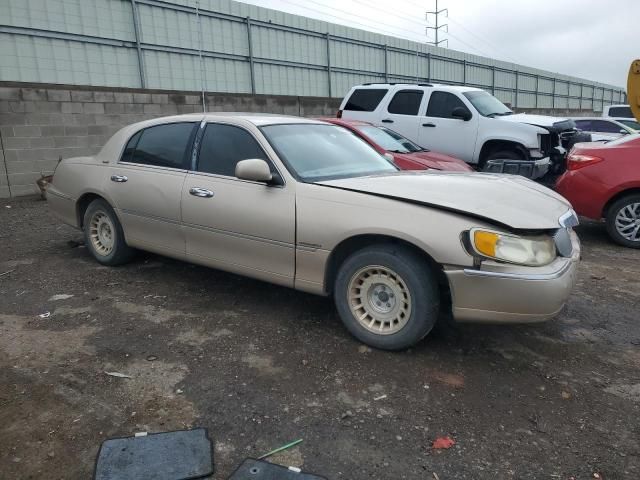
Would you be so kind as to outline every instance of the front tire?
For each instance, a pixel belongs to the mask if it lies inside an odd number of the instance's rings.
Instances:
[[[606,225],[607,231],[611,239],[617,243],[626,247],[635,248],[640,248],[640,194],[632,194],[623,197],[617,200],[609,207],[606,217]]]
[[[104,265],[113,266],[120,265],[128,262],[134,256],[134,250],[126,244],[122,227],[112,207],[104,199],[96,199],[90,203],[84,215],[83,225],[85,241],[85,244],[95,259],[100,263]]]
[[[338,271],[334,288],[334,298],[338,312],[344,324],[351,334],[364,343],[376,348],[387,350],[400,350],[408,348],[418,342],[428,334],[436,323],[439,311],[439,292],[437,282],[425,259],[406,248],[390,244],[367,247],[354,253],[346,259]]]

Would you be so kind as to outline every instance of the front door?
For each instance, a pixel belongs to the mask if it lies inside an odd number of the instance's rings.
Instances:
[[[182,209],[183,227],[186,238],[187,257],[192,261],[292,287],[295,271],[295,193],[293,184],[277,185],[241,180],[235,177],[235,167],[239,160],[262,158],[275,168],[255,136],[242,126],[222,123],[208,123],[205,128],[200,144],[195,171],[188,173],[182,192]]]
[[[419,119],[419,145],[434,151],[451,155],[470,163],[473,162],[479,123],[478,112],[471,113],[470,109],[459,97],[452,93],[433,89],[428,100],[428,105]],[[467,121],[453,117],[452,112],[457,106],[465,109],[472,117]]]
[[[192,122],[179,122],[149,127],[136,133],[128,142],[120,160],[108,168],[107,192],[113,201],[124,231],[127,242],[132,246],[173,256],[183,257],[185,250],[184,234],[180,226],[181,217],[180,206],[182,189],[187,170],[191,147],[197,124]]]

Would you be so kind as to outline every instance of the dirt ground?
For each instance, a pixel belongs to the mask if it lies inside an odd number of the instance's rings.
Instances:
[[[334,479],[639,479],[640,470],[640,252],[610,244],[601,225],[589,222],[577,228],[585,249],[577,287],[561,317],[544,324],[524,326],[461,326],[432,334],[416,348],[402,353],[373,351],[354,340],[341,325],[331,300],[144,253],[131,264],[118,268],[104,268],[91,259],[77,231],[60,224],[49,215],[45,202],[32,199],[0,202],[0,479],[89,479],[100,443],[110,437],[205,426],[215,443],[216,479],[225,479],[244,458],[256,456],[301,437],[305,442],[272,460]],[[447,434],[457,442],[450,450],[433,450],[432,441]],[[121,372],[132,378],[110,377],[104,372]]]

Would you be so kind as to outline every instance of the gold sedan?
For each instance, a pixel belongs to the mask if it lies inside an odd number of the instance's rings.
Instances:
[[[65,159],[59,164],[48,192],[49,207],[61,220],[83,230],[88,248],[99,263],[115,266],[129,261],[137,248],[317,294],[332,295],[341,318],[353,336],[374,347],[393,350],[410,347],[429,333],[441,313],[447,310],[459,321],[528,322],[548,320],[561,310],[573,286],[581,247],[572,228],[578,221],[566,199],[522,177],[459,172],[400,172],[393,164],[347,130],[327,123],[294,117],[260,115],[202,114],[161,118],[130,125],[117,132],[96,156]]]

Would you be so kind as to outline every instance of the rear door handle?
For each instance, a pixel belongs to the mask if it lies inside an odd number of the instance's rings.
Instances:
[[[127,177],[123,175],[113,175],[110,177],[111,181],[119,183],[123,183],[128,181],[128,177]]]
[[[437,126],[433,123],[429,122],[427,123],[423,123],[422,126],[425,127],[435,127]]]
[[[214,196],[214,192],[210,190],[203,188],[197,187],[194,187],[190,188],[189,193],[194,196],[204,198],[210,198]]]
[[[381,122],[384,123],[393,123],[395,122],[391,119],[382,119]]]

